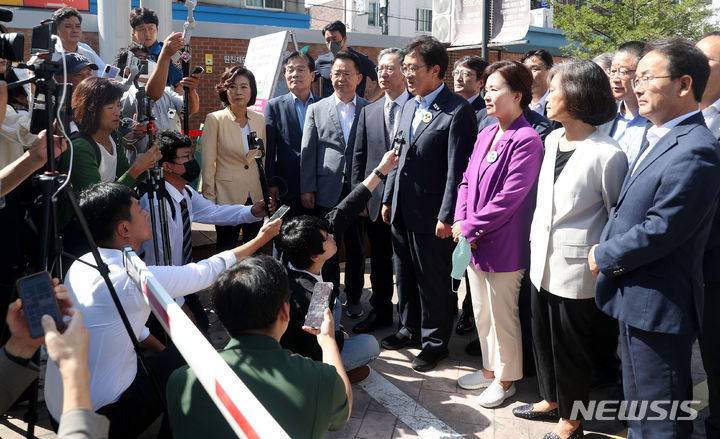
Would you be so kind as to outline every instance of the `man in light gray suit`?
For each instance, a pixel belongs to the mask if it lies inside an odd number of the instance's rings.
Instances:
[[[378,86],[385,92],[383,97],[363,108],[360,114],[355,142],[352,175],[353,186],[361,183],[377,167],[386,151],[392,148],[403,106],[411,96],[405,87],[405,77],[401,70],[404,51],[398,48],[387,48],[380,52],[378,59]],[[353,328],[354,333],[367,333],[384,326],[391,326],[393,322],[392,296],[394,287],[391,236],[390,226],[384,222],[380,214],[382,195],[386,184],[381,184],[376,188],[367,204],[366,213],[368,219],[365,223],[372,253],[371,260],[371,275],[372,295],[370,299],[371,311],[365,319]]]
[[[356,88],[362,79],[360,60],[350,52],[340,51],[335,56],[331,72],[331,80],[336,93],[308,107],[301,144],[300,177],[301,202],[304,208],[314,210],[315,214],[322,218],[350,192],[353,152],[358,120],[361,109],[370,102],[356,95]],[[364,254],[357,223],[353,223],[343,235],[346,251],[345,291],[347,300],[346,314],[351,317],[359,317],[364,313],[360,301],[364,278]],[[340,278],[338,258],[336,254],[323,266],[323,279],[335,284],[334,297],[337,296]]]

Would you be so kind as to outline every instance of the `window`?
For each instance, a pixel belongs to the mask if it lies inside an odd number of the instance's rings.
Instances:
[[[245,0],[246,7],[255,8],[275,9],[284,10],[284,0]]]
[[[416,9],[416,31],[421,32],[432,32],[432,9]]]
[[[368,26],[375,27],[380,26],[379,13],[379,6],[377,2],[368,2]]]

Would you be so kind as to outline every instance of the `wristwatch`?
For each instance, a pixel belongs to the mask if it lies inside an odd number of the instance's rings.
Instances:
[[[387,175],[382,174],[376,167],[373,171],[374,174],[383,181],[386,181]]]

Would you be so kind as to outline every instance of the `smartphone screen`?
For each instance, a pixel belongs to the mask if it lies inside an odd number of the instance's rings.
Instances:
[[[277,209],[275,213],[270,217],[268,222],[271,222],[279,218],[282,218],[289,210],[291,208],[287,205],[282,205],[281,207]]]
[[[57,327],[60,331],[64,327],[52,286],[50,275],[47,271],[43,271],[18,279],[16,285],[27,321],[31,338],[36,338],[44,335],[44,331],[41,324],[41,319],[43,315],[48,314],[54,319]]]
[[[305,326],[315,329],[319,329],[323,321],[325,309],[329,307],[329,301],[333,288],[333,282],[317,282],[314,287],[313,292],[304,325]]]

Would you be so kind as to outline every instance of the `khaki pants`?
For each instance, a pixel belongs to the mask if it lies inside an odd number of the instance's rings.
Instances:
[[[503,381],[515,381],[522,378],[522,341],[518,307],[519,291],[524,269],[513,272],[494,273],[478,270],[471,264],[467,271],[477,330],[482,352],[483,366],[486,370],[494,372],[496,379]]]

